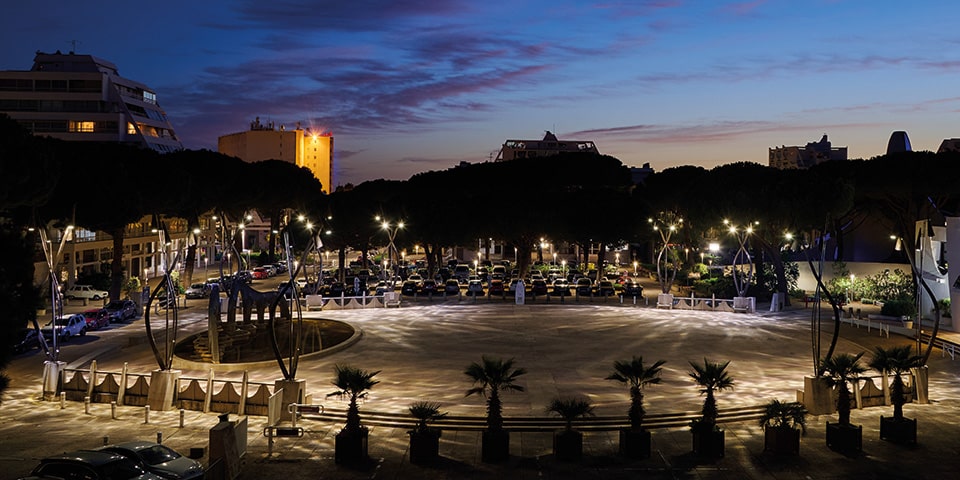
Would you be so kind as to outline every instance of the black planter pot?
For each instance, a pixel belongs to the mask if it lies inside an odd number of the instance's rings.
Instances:
[[[826,429],[826,442],[828,447],[836,451],[843,453],[853,453],[862,451],[862,426],[858,425],[842,425],[838,423],[833,423],[827,422]]]
[[[361,463],[368,460],[368,431],[365,427],[355,431],[342,430],[335,436],[335,463],[345,465],[353,465]]]
[[[724,456],[724,448],[725,438],[723,430],[692,430],[693,446],[693,453],[701,458],[710,459],[716,459]]]
[[[632,459],[645,459],[650,457],[651,453],[651,433],[643,429],[621,429],[619,432],[619,451],[622,456]]]
[[[553,450],[555,458],[562,461],[577,461],[582,458],[583,444],[583,433],[573,430],[559,430],[554,433],[553,438]]]
[[[767,427],[764,431],[764,451],[776,454],[799,455],[800,441],[801,430],[790,427]]]
[[[880,416],[880,438],[894,443],[907,444],[916,444],[917,419],[904,418],[899,421],[892,417],[886,417]]]
[[[439,457],[439,441],[442,431],[439,429],[431,428],[424,431],[409,431],[410,441],[410,462],[416,464],[428,464],[436,461]]]
[[[505,430],[490,431],[486,430],[482,434],[482,448],[481,457],[483,462],[492,463],[497,463],[506,461],[509,457],[509,432]]]

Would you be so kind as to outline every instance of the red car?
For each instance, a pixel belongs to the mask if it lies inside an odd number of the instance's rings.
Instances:
[[[96,330],[109,325],[109,313],[104,309],[91,309],[83,312],[87,326],[87,330]]]
[[[252,279],[265,279],[269,277],[269,272],[263,267],[257,267],[252,270]]]

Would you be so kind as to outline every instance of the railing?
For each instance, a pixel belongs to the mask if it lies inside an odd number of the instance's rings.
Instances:
[[[566,421],[558,417],[504,416],[503,421],[504,428],[509,431],[520,432],[531,432],[550,431],[565,428]],[[360,412],[364,425],[412,429],[418,421],[407,414],[365,411]],[[698,412],[680,412],[682,413],[650,414],[645,416],[643,424],[645,428],[667,428],[687,426],[702,415]],[[486,428],[486,418],[481,416],[446,416],[430,423],[430,426],[444,430],[469,431],[479,431]],[[574,427],[582,431],[615,431],[630,426],[628,419],[622,416],[600,416],[577,420],[573,422]],[[758,420],[765,413],[765,406],[752,406],[719,410],[718,423],[727,423]],[[315,414],[304,413],[299,416],[303,420],[324,421],[342,423],[346,421],[346,410],[340,409],[325,408],[323,413]]]
[[[882,321],[870,319],[869,317],[865,318],[859,318],[851,316],[847,317],[841,317],[841,323],[845,322],[859,329],[864,326],[866,327],[868,332],[872,332],[873,329],[877,329],[880,336],[888,338],[890,337],[890,324]]]
[[[939,347],[941,351],[942,358],[949,354],[952,360],[955,360],[958,349],[960,349],[960,345],[940,337],[938,337],[934,342],[934,346]],[[921,333],[921,341],[925,343],[930,341],[930,335],[926,333]]]

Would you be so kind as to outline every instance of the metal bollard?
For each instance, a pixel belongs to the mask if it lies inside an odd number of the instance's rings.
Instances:
[[[156,434],[156,443],[158,444],[162,444],[162,432],[158,431]]]
[[[84,400],[84,406],[85,414],[89,414],[90,402],[90,397],[85,395]]]
[[[145,405],[144,410],[144,424],[148,424],[150,423],[149,419],[150,415],[150,407],[149,405]]]
[[[103,446],[107,446],[109,443],[109,436],[102,436]]]
[[[180,428],[184,428],[185,422],[185,411],[182,407],[179,412],[179,426]]]
[[[111,401],[111,418],[115,420],[116,418],[116,413],[117,405],[116,401]]]
[[[65,392],[61,392],[60,395],[60,407],[61,409],[65,409],[66,394]]]

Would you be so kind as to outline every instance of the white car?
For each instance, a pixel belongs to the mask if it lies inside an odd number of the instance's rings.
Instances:
[[[89,285],[74,285],[66,289],[63,293],[65,298],[70,299],[86,299],[99,300],[108,297],[108,292],[95,289]]]
[[[87,324],[85,316],[81,314],[73,314],[69,315],[63,315],[56,320],[56,333],[60,339],[66,341],[71,337],[76,335],[83,336],[86,334],[86,330]],[[45,338],[52,339],[54,330],[53,320],[44,326],[41,330]]]

